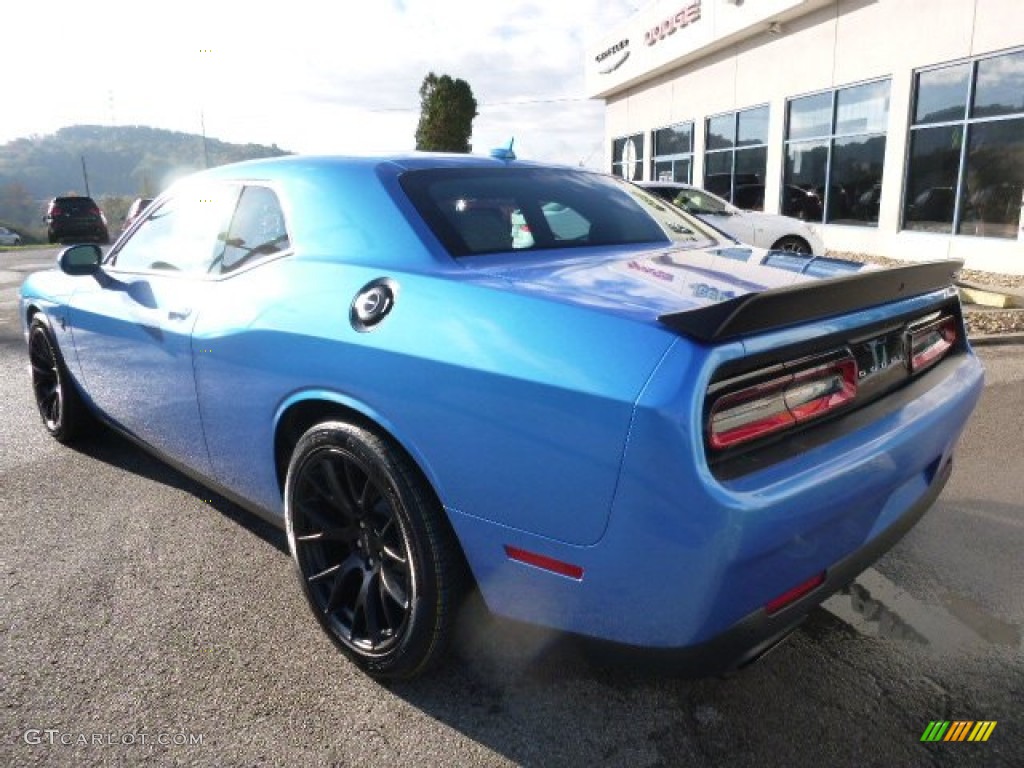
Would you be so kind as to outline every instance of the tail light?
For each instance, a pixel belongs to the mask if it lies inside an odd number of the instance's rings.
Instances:
[[[62,212],[59,206],[55,206],[51,209],[50,214],[52,216],[58,216],[62,214]]]
[[[823,362],[819,358],[785,369],[783,373],[756,384],[730,391],[728,385],[711,406],[709,422],[709,444],[713,449],[721,450],[759,439],[821,417],[845,406],[856,398],[858,374],[857,362],[848,352]]]
[[[825,582],[826,573],[822,572],[789,590],[770,601],[765,606],[765,610],[768,615],[773,615],[812,591]]]
[[[952,316],[943,316],[923,326],[911,329],[909,333],[910,359],[911,372],[916,373],[930,367],[941,360],[956,343],[958,337],[957,324]]]

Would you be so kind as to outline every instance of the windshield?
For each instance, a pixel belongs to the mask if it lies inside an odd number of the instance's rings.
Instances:
[[[460,257],[507,251],[537,251],[578,247],[638,244],[690,244],[697,248],[717,239],[702,223],[641,189],[610,176],[576,169],[503,167],[499,168],[449,168],[406,172],[400,179],[402,187],[428,226],[453,256]]]
[[[701,214],[705,215],[712,214],[730,215],[735,211],[727,201],[700,189],[682,189],[676,196],[673,203],[693,215]]]

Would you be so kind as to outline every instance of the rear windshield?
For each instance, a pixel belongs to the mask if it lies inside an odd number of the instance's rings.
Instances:
[[[88,197],[70,197],[66,198],[58,198],[55,202],[62,210],[68,213],[83,213],[95,211],[97,207],[94,201]]]
[[[571,169],[505,168],[436,169],[406,172],[400,179],[403,189],[430,228],[453,256],[462,257],[506,251],[534,251],[589,246],[640,244],[679,244],[706,245],[716,238],[699,222],[642,189],[609,176]]]

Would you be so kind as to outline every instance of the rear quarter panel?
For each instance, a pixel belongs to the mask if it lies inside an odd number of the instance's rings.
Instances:
[[[275,261],[220,284],[217,301],[199,315],[195,329],[195,368],[203,421],[218,480],[266,508],[280,513],[281,498],[272,455],[274,419],[284,406],[306,398],[329,399],[358,410],[386,428],[418,462],[448,510],[573,544],[595,543],[604,532],[634,405],[647,379],[675,338],[662,330],[592,310],[521,295],[469,280],[458,266],[439,276],[345,263],[330,258],[306,257]],[[397,281],[399,294],[393,312],[371,332],[356,332],[349,319],[350,305],[362,286],[384,276]]]

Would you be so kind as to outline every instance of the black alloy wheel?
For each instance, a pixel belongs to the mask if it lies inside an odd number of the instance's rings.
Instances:
[[[328,422],[312,428],[299,440],[289,466],[285,494],[287,534],[304,593],[317,618],[336,644],[369,674],[381,678],[407,678],[420,674],[439,659],[450,637],[462,581],[459,551],[434,495],[406,456],[384,439],[362,427],[342,422]]]
[[[71,379],[54,341],[47,323],[37,315],[30,324],[29,337],[29,354],[33,392],[39,413],[49,434],[61,442],[68,443],[80,434],[89,419],[88,412]]]
[[[812,254],[811,246],[802,238],[795,236],[785,236],[779,240],[772,246],[771,250],[789,252],[803,254]]]

